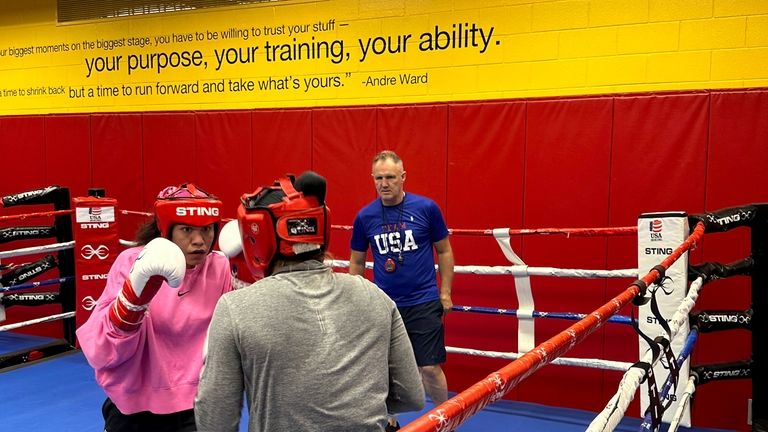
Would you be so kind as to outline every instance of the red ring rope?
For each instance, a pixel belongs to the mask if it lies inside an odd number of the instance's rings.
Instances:
[[[587,228],[548,228],[526,229],[508,229],[509,236],[516,235],[521,235],[540,234],[544,235],[551,234],[560,234],[568,236],[598,236],[621,235],[632,235],[637,233],[637,226],[628,226],[626,227],[609,227]],[[493,229],[449,229],[449,234],[460,235],[471,235],[484,236],[493,235]],[[120,210],[120,214],[151,217],[152,213],[127,210]],[[331,228],[336,230],[351,231],[354,227],[347,225],[332,225]]]
[[[14,215],[0,216],[0,221],[13,220],[22,220],[27,218],[38,217],[53,217],[63,215],[70,215],[74,213],[74,210],[68,209],[70,210],[63,210],[42,212],[30,213]]]
[[[516,235],[521,235],[540,234],[544,235],[553,234],[560,234],[568,236],[596,236],[619,235],[632,235],[637,233],[637,226],[630,226],[628,227],[615,227],[593,228],[548,228],[526,229],[509,229],[507,233],[511,236]],[[472,229],[450,229],[450,234],[471,235],[493,235],[493,230],[486,229],[482,230]]]
[[[637,226],[630,226],[626,227],[585,228],[549,228],[527,229],[508,229],[509,235],[550,234],[560,234],[570,236],[596,236],[619,235],[631,235],[637,233]],[[473,235],[484,236],[493,235],[493,229],[449,229],[450,233],[456,235]],[[350,231],[354,228],[348,225],[332,225],[332,229]]]

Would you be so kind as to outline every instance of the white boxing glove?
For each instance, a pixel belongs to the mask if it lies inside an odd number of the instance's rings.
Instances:
[[[229,258],[237,256],[242,252],[242,239],[239,226],[239,222],[237,220],[233,220],[226,223],[222,228],[219,234],[219,248],[223,254]]]
[[[178,288],[183,281],[186,271],[186,260],[182,251],[176,244],[164,238],[155,238],[146,245],[136,258],[125,282],[110,311],[110,318],[114,325],[126,331],[134,330],[141,324],[148,304],[156,294],[165,280],[171,288]]]

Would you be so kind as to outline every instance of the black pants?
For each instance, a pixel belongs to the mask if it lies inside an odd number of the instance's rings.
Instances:
[[[111,399],[107,398],[102,407],[102,412],[105,422],[105,432],[196,432],[194,413],[192,409],[169,414],[156,414],[146,411],[128,415],[121,413]]]

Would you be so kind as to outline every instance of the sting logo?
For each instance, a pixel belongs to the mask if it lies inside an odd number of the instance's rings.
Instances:
[[[96,306],[97,302],[91,296],[87,296],[82,299],[82,300],[81,304],[84,309],[89,311],[93,309]]]
[[[109,249],[104,245],[100,245],[94,249],[92,245],[87,244],[81,248],[81,255],[84,259],[89,260],[93,258],[94,256],[101,260],[103,260],[109,257]]]

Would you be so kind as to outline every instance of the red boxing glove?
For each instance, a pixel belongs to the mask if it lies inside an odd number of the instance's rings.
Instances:
[[[156,294],[163,282],[167,281],[168,285],[173,288],[178,288],[183,281],[186,270],[186,261],[183,253],[176,244],[164,238],[155,238],[147,244],[139,254],[134,262],[129,274],[115,300],[109,314],[110,319],[115,326],[126,331],[136,330],[142,322],[149,303]]]

